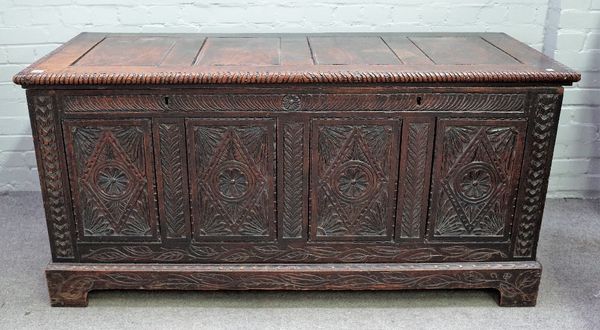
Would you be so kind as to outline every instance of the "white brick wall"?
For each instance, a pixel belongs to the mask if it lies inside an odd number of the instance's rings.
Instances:
[[[582,80],[571,87],[566,89],[556,145],[549,189],[550,196],[557,197],[600,197],[600,31],[600,0],[562,0],[560,4],[560,15],[558,24],[554,57],[565,64],[582,72]]]
[[[10,82],[11,76],[22,68],[82,31],[125,32],[327,32],[354,31],[503,31],[538,49],[557,56],[569,64],[591,73],[594,65],[593,57],[600,42],[594,35],[594,21],[599,24],[600,0],[566,1],[561,12],[559,0],[405,0],[400,2],[393,0],[297,0],[282,2],[271,0],[239,0],[200,2],[185,0],[167,2],[156,0],[0,0],[0,191],[39,189],[36,169],[26,108],[24,91]],[[597,147],[599,118],[595,107],[600,100],[594,93],[598,84],[599,75],[586,77],[580,88],[570,90],[566,95],[567,106],[562,121],[551,191],[553,195],[576,196],[588,195],[594,190],[600,190],[598,183],[600,152]],[[555,4],[555,16],[560,16],[562,24],[549,29],[548,4]]]

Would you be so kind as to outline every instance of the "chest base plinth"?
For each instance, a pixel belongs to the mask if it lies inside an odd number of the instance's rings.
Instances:
[[[495,289],[499,291],[499,306],[535,306],[541,274],[541,264],[536,261],[518,262],[433,263],[319,264],[171,264],[167,265],[145,264],[88,264],[54,263],[49,264],[46,270],[50,296],[52,306],[85,307],[88,303],[88,292],[96,290],[111,290],[115,289],[136,290],[397,290],[420,289]]]

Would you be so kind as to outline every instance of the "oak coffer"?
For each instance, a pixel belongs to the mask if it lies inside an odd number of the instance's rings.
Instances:
[[[13,81],[26,89],[53,260],[46,272],[52,306],[86,306],[88,291],[108,289],[179,290],[383,290],[455,288],[498,289],[502,306],[534,306],[541,273],[536,251],[564,86],[580,80],[579,74],[504,34],[288,34],[236,35],[83,33],[16,75]]]

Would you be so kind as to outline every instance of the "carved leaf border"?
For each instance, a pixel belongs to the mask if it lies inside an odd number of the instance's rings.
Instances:
[[[271,262],[293,262],[314,261],[312,262],[335,260],[341,262],[365,262],[383,258],[408,262],[447,261],[479,261],[502,260],[509,258],[504,252],[490,248],[471,248],[460,245],[441,247],[428,247],[409,249],[399,246],[374,246],[354,247],[343,249],[328,246],[282,247],[275,245],[256,245],[244,247],[197,245],[191,245],[186,248],[170,248],[162,247],[152,248],[146,245],[93,248],[83,252],[82,260],[101,262],[191,262],[199,261],[230,262],[232,263],[252,261]]]

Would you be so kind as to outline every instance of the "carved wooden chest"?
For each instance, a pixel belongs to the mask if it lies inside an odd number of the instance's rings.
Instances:
[[[563,89],[581,76],[504,34],[393,34],[281,35],[107,34],[83,33],[15,76],[13,81],[26,87],[53,259],[46,271],[52,306],[86,306],[88,291],[106,289],[140,289],[215,290],[219,289],[376,290],[458,288],[491,288],[499,290],[501,306],[530,306],[536,303],[541,267],[536,260],[536,250]]]

